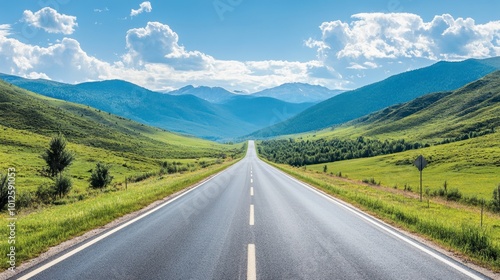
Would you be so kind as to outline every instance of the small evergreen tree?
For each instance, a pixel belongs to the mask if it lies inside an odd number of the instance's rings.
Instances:
[[[66,140],[62,134],[59,134],[51,140],[49,144],[49,147],[42,156],[46,163],[48,168],[49,175],[52,177],[62,172],[65,168],[71,164],[73,160],[73,156],[70,152],[66,150]]]
[[[323,170],[324,174],[325,173],[329,170],[328,169],[327,165],[324,165]]]
[[[92,172],[90,180],[90,187],[94,189],[101,189],[107,187],[111,182],[113,178],[110,174],[110,170],[109,172],[110,167],[107,165],[98,162],[95,168]]]

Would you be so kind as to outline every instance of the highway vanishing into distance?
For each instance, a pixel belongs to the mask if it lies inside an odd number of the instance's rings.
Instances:
[[[107,231],[38,265],[16,276],[21,279],[245,279],[482,279],[486,277],[368,216],[301,183],[262,161],[256,155],[254,143],[250,140],[246,157],[239,162],[202,184],[134,219]]]

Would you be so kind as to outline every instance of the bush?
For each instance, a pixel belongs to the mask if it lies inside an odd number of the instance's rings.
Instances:
[[[35,195],[40,202],[43,203],[48,204],[52,202],[54,200],[55,196],[54,189],[50,186],[46,184],[43,184],[38,187],[36,193],[35,191]]]
[[[32,193],[30,192],[20,192],[16,197],[16,206],[20,208],[27,208],[32,206],[34,202],[35,198],[34,198]]]
[[[494,189],[493,194],[493,198],[491,202],[493,210],[496,211],[500,211],[500,183],[497,188]]]
[[[455,189],[451,189],[446,195],[446,199],[449,200],[454,201],[458,201],[462,198],[462,194],[460,192],[457,188],[453,188]]]
[[[90,187],[94,189],[102,189],[108,186],[111,182],[113,178],[110,174],[109,170],[110,168],[109,166],[99,162],[96,164],[96,168],[93,171],[91,175],[90,182]]]
[[[8,202],[8,188],[7,175],[3,176],[5,175],[0,174],[0,211]]]
[[[72,183],[70,178],[62,174],[59,174],[56,178],[54,182],[53,188],[53,192],[55,196],[59,196],[59,199],[63,197],[70,191],[72,187]]]

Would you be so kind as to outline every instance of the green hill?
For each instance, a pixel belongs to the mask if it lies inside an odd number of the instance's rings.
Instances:
[[[354,137],[363,136],[383,138],[404,138],[408,140],[438,142],[448,139],[452,140],[459,139],[464,139],[490,132],[494,129],[500,127],[500,71],[496,71],[455,91],[428,94],[409,102],[393,106],[355,120],[335,128],[322,131],[315,133],[319,137]]]
[[[331,126],[341,124],[393,105],[409,101],[429,93],[454,90],[478,79],[500,68],[500,57],[481,60],[471,59],[460,62],[439,62],[431,66],[393,76],[385,80],[351,91],[336,96],[309,108],[288,120],[256,132],[249,136],[258,138],[299,133],[321,129]]]
[[[156,128],[148,126],[89,107],[46,97],[24,90],[0,80],[0,121],[3,126],[19,130],[27,131],[46,136],[51,136],[61,131],[70,142],[117,152],[135,153],[154,158],[193,158],[213,155],[221,151],[222,146],[211,142],[190,137],[182,136]]]

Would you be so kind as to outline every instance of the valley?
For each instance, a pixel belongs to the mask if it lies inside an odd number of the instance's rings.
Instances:
[[[260,157],[285,172],[357,207],[389,223],[429,239],[471,261],[494,271],[500,270],[498,263],[500,252],[500,218],[493,193],[499,182],[500,71],[493,71],[496,59],[479,62],[469,61],[454,64],[453,73],[459,73],[463,67],[477,67],[465,76],[433,87],[444,91],[426,93],[429,83],[413,92],[415,98],[399,97],[380,110],[369,109],[364,105],[363,89],[337,94],[325,101],[317,103],[295,103],[264,96],[235,96],[221,88],[187,87],[172,95],[153,92],[122,81],[109,81],[73,85],[1,75],[6,82],[0,82],[1,158],[0,169],[4,170],[16,165],[17,175],[17,204],[19,208],[18,261],[34,258],[51,247],[178,192],[240,161],[246,149],[246,139],[257,137],[256,150]],[[75,159],[67,171],[73,186],[67,195],[47,199],[41,191],[51,187],[55,181],[44,174],[44,162],[41,155],[58,132],[63,134]],[[358,118],[354,114],[314,131],[293,120],[309,110],[339,100],[345,93],[362,110],[375,110]],[[111,167],[114,182],[104,191],[89,189],[89,178],[98,161]],[[424,172],[424,201],[419,203],[419,176],[413,162],[418,155],[424,155],[429,163]],[[370,91],[377,87],[388,88],[415,72],[410,72],[367,87]],[[303,133],[281,135],[280,125],[285,125]],[[439,64],[416,73],[439,71],[432,67],[453,69],[449,64]],[[323,121],[335,115],[336,111],[322,112]],[[484,228],[478,225],[482,205],[486,209],[482,221]],[[123,103],[117,96],[135,95]],[[273,138],[261,131],[267,130],[276,132]],[[192,93],[201,89],[207,94],[201,95]],[[339,105],[348,110],[356,107]],[[482,243],[473,243],[476,236]]]

